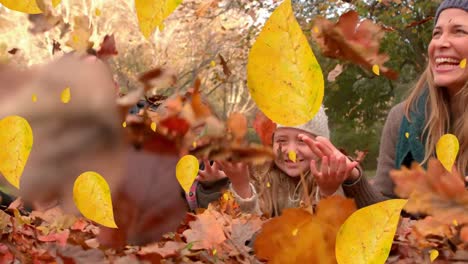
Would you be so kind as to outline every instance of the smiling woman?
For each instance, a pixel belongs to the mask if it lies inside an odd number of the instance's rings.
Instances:
[[[456,170],[462,175],[468,175],[468,71],[465,64],[468,57],[468,0],[446,0],[439,7],[436,13],[432,39],[428,48],[428,65],[409,96],[406,100],[392,108],[388,116],[382,133],[377,171],[374,180],[374,186],[370,185],[364,177],[356,177],[352,175],[344,182],[343,187],[346,195],[355,198],[357,205],[361,207],[390,198],[396,198],[394,191],[394,184],[388,173],[393,169],[399,169],[403,166],[409,167],[414,162],[427,164],[428,160],[436,156],[436,146],[439,139],[445,134],[451,133],[457,137],[460,145],[460,151],[453,167],[452,172]]]

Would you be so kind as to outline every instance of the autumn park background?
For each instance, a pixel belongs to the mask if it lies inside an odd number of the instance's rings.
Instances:
[[[227,143],[218,137],[209,138],[215,147],[228,145],[225,155],[239,154],[230,144],[244,136],[248,142],[261,144],[262,134],[254,129],[258,110],[247,85],[247,64],[250,50],[268,18],[283,1],[211,0],[160,1],[154,0],[54,0],[55,8],[51,8],[50,1],[36,1],[46,12],[30,15],[8,9],[17,1],[0,0],[0,70],[5,70],[0,82],[0,112],[12,113],[16,97],[26,113],[34,117],[36,100],[44,112],[57,118],[57,127],[68,127],[63,137],[54,129],[38,132],[36,151],[45,158],[63,153],[40,139],[46,139],[73,146],[65,151],[80,153],[79,157],[69,155],[70,168],[43,168],[45,178],[35,179],[30,170],[25,177],[24,195],[34,201],[64,200],[64,211],[29,212],[27,207],[15,204],[0,215],[0,227],[3,231],[0,243],[0,263],[153,263],[253,263],[259,259],[277,263],[337,263],[367,263],[356,261],[372,256],[377,263],[384,263],[391,249],[387,263],[424,263],[439,258],[440,263],[465,263],[468,258],[468,218],[466,211],[468,195],[462,187],[456,195],[446,190],[439,194],[429,182],[418,182],[414,176],[398,184],[418,186],[418,194],[435,200],[411,200],[414,193],[399,192],[401,197],[410,197],[409,211],[436,217],[418,221],[398,215],[404,205],[400,199],[365,213],[352,223],[365,227],[375,225],[382,231],[390,246],[370,235],[373,251],[359,254],[360,250],[350,246],[348,255],[344,249],[358,241],[360,233],[338,241],[335,257],[335,237],[341,225],[356,209],[350,200],[332,198],[323,201],[321,212],[314,216],[305,211],[290,211],[263,227],[264,234],[259,235],[254,257],[251,246],[246,246],[265,220],[255,216],[241,214],[229,194],[205,211],[186,215],[180,187],[173,176],[178,157],[165,157],[144,139],[149,138],[165,148],[164,153],[174,154],[183,143],[179,134],[182,129],[180,119],[158,124],[168,129],[169,141],[151,138],[148,127],[156,132],[156,125],[143,122],[140,127],[123,122],[108,124],[110,120],[118,120],[129,111],[128,105],[115,112],[108,112],[113,94],[124,97],[146,87],[160,85],[152,100],[170,97],[177,91],[182,94],[191,90],[193,100],[208,101],[210,110],[201,104],[169,101],[178,114],[189,108],[199,117],[212,117],[225,122],[233,138]],[[320,65],[325,80],[324,103],[328,115],[332,142],[352,157],[359,156],[367,177],[373,177],[376,168],[381,131],[389,109],[405,97],[427,63],[426,50],[432,35],[433,17],[440,0],[292,0],[292,10]],[[123,164],[128,173],[122,188],[112,198],[118,231],[103,227],[78,216],[70,197],[74,179],[51,174],[58,171],[76,173],[84,164],[96,171],[101,168],[110,175],[115,172],[112,165]],[[82,93],[72,91],[70,108],[65,109],[58,98],[50,108],[39,104],[48,92],[40,87],[32,98],[8,88],[36,76],[36,83],[59,87],[64,76],[74,77],[64,69],[87,71],[85,67],[67,61],[40,68],[57,74],[51,79],[37,77],[44,73],[27,69],[66,56],[71,53],[93,54],[105,61],[105,70],[95,64],[87,74],[97,80],[105,73],[114,78],[116,91],[101,91],[100,84],[76,79],[74,83],[88,86]],[[80,131],[88,132],[86,122],[117,132],[93,138],[98,150],[83,150],[69,142],[81,139]],[[165,18],[157,29],[148,29],[145,21],[138,18],[145,10],[162,11],[150,3],[176,5],[176,9]],[[121,133],[130,133],[132,143],[156,153],[156,163],[147,155],[133,149],[122,157],[109,155],[124,150]],[[266,158],[269,154],[264,148],[248,148],[245,153],[255,160]],[[277,231],[283,241],[293,241],[276,248],[269,243]],[[2,179],[1,190],[14,195],[21,195],[6,180]],[[238,114],[247,118],[247,133],[239,132],[238,123],[243,120]],[[425,172],[418,168],[411,171],[402,171],[401,175],[412,175]],[[428,175],[442,173],[435,164],[428,169]],[[34,157],[31,166],[39,168],[43,160]],[[65,115],[72,115],[76,123],[65,122]],[[215,121],[212,129],[216,137],[220,132]],[[344,25],[335,24],[340,19],[347,20]],[[199,153],[212,153],[210,147]],[[108,180],[111,189],[117,184]],[[37,184],[48,186],[41,191]],[[334,37],[332,43],[323,40]],[[7,72],[14,66],[18,71]],[[381,246],[386,253],[378,253]]]

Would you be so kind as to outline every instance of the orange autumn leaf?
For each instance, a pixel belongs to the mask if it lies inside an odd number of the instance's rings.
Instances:
[[[201,97],[200,88],[201,82],[199,78],[197,78],[194,85],[194,89],[192,94],[192,98],[191,105],[196,118],[206,118],[210,116],[211,112],[208,106],[204,104]]]
[[[468,214],[465,213],[468,211],[468,190],[465,189],[465,185],[461,175],[456,171],[449,173],[437,159],[430,159],[428,163],[428,167],[427,171],[422,170],[419,165],[413,165],[410,170],[406,169],[391,171],[390,175],[395,184],[395,193],[401,197],[409,197],[408,202],[405,207],[405,210],[410,213],[430,215],[435,217],[443,224],[452,225],[455,220],[459,225],[468,224]]]
[[[255,130],[259,136],[262,143],[263,144],[267,146],[272,145],[273,134],[276,129],[276,124],[260,111],[258,111],[256,115],[255,119],[253,123],[253,126]]]
[[[264,224],[260,233],[256,238],[254,247],[256,255],[260,260],[268,261],[268,263],[336,263],[335,254],[335,240],[336,234],[341,225],[346,219],[350,215],[354,212],[356,208],[353,201],[339,196],[334,196],[320,201],[316,215],[312,215],[306,210],[299,208],[295,208],[285,209],[280,217],[276,217]]]
[[[388,55],[379,53],[380,42],[384,34],[383,28],[375,24],[370,20],[367,19],[360,22],[358,13],[354,11],[349,11],[341,16],[338,22],[334,23],[324,18],[318,17],[314,22],[314,30],[312,30],[312,35],[319,45],[323,54],[327,57],[349,61],[359,65],[370,71],[377,65],[381,74],[390,79],[397,79],[398,73],[382,65],[389,60]]]
[[[235,112],[230,115],[227,121],[227,125],[228,131],[230,131],[234,137],[234,139],[238,142],[242,141],[242,140],[245,136],[247,133],[247,120],[245,116],[243,114]]]

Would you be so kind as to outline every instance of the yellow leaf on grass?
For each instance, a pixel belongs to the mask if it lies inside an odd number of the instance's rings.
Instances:
[[[178,181],[186,193],[188,193],[198,173],[199,168],[199,164],[198,160],[195,156],[191,155],[184,155],[178,162],[176,166],[176,177]]]
[[[459,151],[459,144],[458,140],[456,136],[452,134],[444,134],[439,140],[436,145],[436,152],[438,160],[439,160],[447,171],[451,172],[458,153]]]
[[[64,89],[61,94],[61,101],[66,104],[67,103],[71,100],[71,95],[70,88],[68,87]]]
[[[288,152],[288,157],[291,161],[295,163],[296,161],[297,154],[296,153],[294,150],[292,150]]]
[[[29,14],[38,14],[43,12],[39,7],[35,0],[0,0],[0,4],[12,10],[13,10]],[[52,0],[52,6],[55,7],[62,1],[60,0]]]
[[[135,6],[139,23],[140,30],[148,40],[151,35],[157,26],[161,32],[163,29],[163,20],[169,16],[177,7],[183,0],[135,0]]]
[[[403,199],[392,199],[363,208],[353,213],[345,222],[338,233],[336,240],[336,254],[337,262],[341,264],[360,263],[384,263],[388,257],[399,220],[401,211],[407,201]]]
[[[73,197],[75,204],[81,213],[87,218],[106,227],[117,228],[114,220],[112,203],[110,189],[105,179],[99,174],[93,171],[89,171],[81,174],[75,181],[73,189]]]
[[[324,80],[322,71],[292,11],[290,0],[285,0],[272,14],[265,24],[249,53],[247,69],[248,77],[248,87],[253,99],[264,114],[276,123],[288,126],[294,126],[306,123],[313,118],[322,104],[324,92]]]
[[[33,145],[33,135],[31,127],[26,119],[19,116],[9,116],[0,120],[0,173],[14,186],[19,189],[20,179]]]
[[[439,256],[439,252],[436,250],[431,250],[430,253],[430,261],[432,262]]]
[[[466,67],[466,63],[467,59],[465,58],[462,60],[461,61],[459,65],[460,65],[460,68],[464,69]]]
[[[372,69],[373,73],[379,76],[380,74],[380,69],[378,65],[373,65]]]

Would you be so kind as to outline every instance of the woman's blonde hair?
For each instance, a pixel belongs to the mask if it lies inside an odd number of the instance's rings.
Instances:
[[[426,137],[425,146],[425,157],[422,163],[426,163],[430,157],[434,157],[435,153],[436,145],[441,136],[447,133],[453,134],[458,138],[460,145],[460,150],[455,164],[458,171],[463,175],[466,173],[468,162],[468,81],[453,98],[450,98],[447,89],[442,88],[435,85],[433,73],[428,65],[413,89],[406,101],[405,110],[405,114],[410,122],[410,111],[416,111],[416,104],[418,99],[426,88],[428,91],[428,95],[425,108],[425,125],[422,137]]]
[[[299,207],[302,202],[308,201],[313,202],[315,198],[318,188],[316,183],[309,170],[304,175],[304,179],[307,186],[305,190],[299,175],[298,177],[291,177],[283,172],[273,163],[256,168],[256,171],[251,172],[253,182],[258,194],[260,209],[262,213],[270,217],[280,215],[284,208]]]

